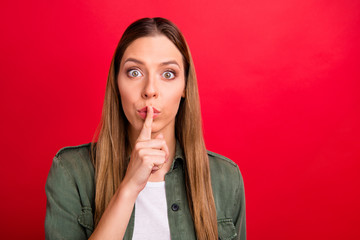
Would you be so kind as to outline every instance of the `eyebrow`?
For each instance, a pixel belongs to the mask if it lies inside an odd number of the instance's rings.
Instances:
[[[167,65],[174,64],[178,66],[180,68],[179,64],[174,60],[170,60],[170,61],[163,62],[158,65],[162,66]],[[124,65],[126,62],[130,62],[131,61],[142,65],[146,65],[143,62],[134,58],[127,58],[129,59],[125,60]]]

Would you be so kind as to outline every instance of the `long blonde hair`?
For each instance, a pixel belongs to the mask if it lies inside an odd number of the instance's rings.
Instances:
[[[185,157],[185,181],[188,202],[194,223],[197,237],[199,239],[218,239],[216,211],[211,184],[209,162],[203,136],[199,96],[195,69],[189,48],[180,30],[169,20],[162,18],[142,18],[132,23],[125,31],[119,42],[112,59],[107,82],[101,120],[94,136],[91,146],[91,155],[95,170],[95,212],[94,221],[96,226],[103,213],[125,175],[128,163],[128,157],[131,151],[129,142],[128,129],[129,123],[124,114],[116,81],[120,68],[121,59],[127,47],[137,38],[162,34],[172,41],[182,54],[184,63],[186,84],[185,91],[185,98],[182,99],[176,116],[175,135],[184,151]]]

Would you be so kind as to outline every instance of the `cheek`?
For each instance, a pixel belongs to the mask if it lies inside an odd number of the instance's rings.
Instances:
[[[181,99],[183,91],[177,91],[175,92],[171,92],[173,93],[168,92],[166,97],[167,101],[166,101],[168,106],[171,110],[172,115],[176,115]],[[177,88],[180,89],[181,89],[181,87]]]
[[[126,116],[128,117],[130,116],[128,116],[131,111],[134,100],[131,97],[131,95],[124,94],[120,95],[121,97],[121,101],[122,107]]]
[[[133,92],[133,89],[129,88],[125,83],[121,84],[120,82],[122,81],[119,81],[118,86],[120,97],[124,108],[126,108],[127,105],[133,101],[134,94],[130,94]]]
[[[129,95],[129,91],[124,91],[124,89],[119,88],[120,97],[121,101],[122,108],[126,117],[128,120],[131,119],[131,114],[132,104],[134,100],[131,98],[133,97],[130,93]]]

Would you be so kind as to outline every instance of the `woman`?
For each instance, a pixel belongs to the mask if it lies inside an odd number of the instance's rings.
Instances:
[[[106,89],[105,98],[99,132],[91,143],[61,149],[55,156],[46,182],[47,206],[45,225],[46,239],[245,239],[246,235],[244,187],[242,177],[237,165],[229,159],[206,150],[202,132],[200,106],[195,71],[190,52],[184,37],[174,24],[163,18],[143,18],[131,24],[125,31],[117,47],[111,63]]]

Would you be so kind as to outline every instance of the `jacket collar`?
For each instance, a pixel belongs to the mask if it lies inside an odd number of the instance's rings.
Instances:
[[[178,167],[179,164],[183,164],[184,162],[185,157],[184,156],[184,152],[179,141],[176,139],[175,155],[171,166],[169,172],[170,172]]]

